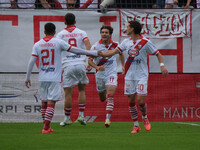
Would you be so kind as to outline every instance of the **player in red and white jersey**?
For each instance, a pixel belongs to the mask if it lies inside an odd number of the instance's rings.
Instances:
[[[117,84],[117,64],[116,55],[107,58],[99,57],[93,58],[92,56],[88,61],[89,64],[96,69],[96,75],[95,73],[96,79],[96,85],[99,96],[101,101],[103,102],[107,100],[106,110],[106,114],[105,127],[109,127],[111,122],[110,121],[111,116],[114,106],[114,95],[116,90]],[[105,52],[114,49],[118,46],[117,42],[112,41],[111,37],[113,32],[113,28],[110,26],[102,26],[100,29],[101,39],[93,45],[91,49],[94,50],[100,50],[101,52]],[[123,53],[121,53],[120,58],[122,65],[123,67],[124,65],[124,57]]]
[[[155,46],[151,41],[141,35],[141,36],[137,37],[139,38],[135,41],[133,41],[131,37],[123,40],[121,44],[117,47],[120,53],[124,51],[125,51],[125,55],[127,56],[126,61],[127,59],[127,66],[128,64],[130,65],[129,68],[125,68],[125,80],[142,80],[140,79],[148,80],[148,74],[147,57],[147,53],[149,53],[155,55],[159,53],[158,49]],[[133,60],[131,59],[134,58]],[[132,71],[133,70],[135,71]]]
[[[89,80],[86,74],[86,67],[87,57],[84,55],[76,55],[71,53],[65,52],[62,57],[62,63],[64,71],[63,74],[63,84],[65,95],[64,113],[65,113],[64,121],[59,124],[63,126],[71,124],[72,122],[70,118],[72,107],[72,100],[73,88],[78,85],[79,95],[79,99],[78,97],[79,103],[79,113],[78,120],[82,125],[86,125],[86,121],[84,119],[84,113],[86,100],[85,89],[85,85],[89,83]],[[71,13],[67,13],[65,16],[65,23],[67,26],[65,29],[58,33],[57,38],[61,39],[65,41],[71,45],[77,47],[82,48],[86,47],[87,50],[90,50],[91,47],[89,39],[85,31],[79,29],[75,26],[76,22],[75,15]]]
[[[89,41],[88,37],[85,31],[79,29],[74,25],[68,25],[65,29],[61,31],[57,34],[56,38],[62,39],[63,40],[72,46],[78,47],[84,49],[85,47],[85,43],[89,48],[91,47]],[[62,57],[62,62],[63,68],[73,65],[77,65],[79,64],[86,65],[86,55],[78,55],[68,52],[63,52]]]
[[[139,108],[142,113],[142,117],[144,124],[146,130],[148,131],[152,128],[147,117],[147,105],[145,101],[145,98],[147,94],[148,71],[147,62],[147,53],[150,53],[156,55],[158,60],[160,64],[162,74],[167,77],[168,72],[164,65],[162,56],[157,49],[153,43],[149,40],[143,37],[140,33],[142,28],[141,24],[137,21],[130,21],[127,26],[127,34],[131,36],[131,38],[126,39],[122,41],[122,42],[116,49],[109,51],[103,53],[102,56],[106,57],[114,55],[118,53],[122,53],[124,50],[126,54],[125,63],[125,81],[124,94],[128,96],[129,104],[129,110],[132,118],[134,122],[134,126],[132,132],[130,133],[136,133],[140,131],[141,129],[139,126],[138,119],[138,115],[137,108],[135,102],[137,96],[137,100],[139,107]]]
[[[50,124],[53,117],[55,105],[56,102],[61,99],[61,84],[60,86],[61,78],[62,67],[61,60],[61,52],[64,51],[68,51],[79,54],[82,54],[94,56],[98,56],[99,52],[95,51],[89,51],[82,49],[74,47],[70,45],[62,40],[55,38],[54,39],[55,29],[55,25],[52,23],[46,23],[44,27],[45,27],[45,31],[46,37],[45,37],[36,43],[34,45],[32,51],[32,55],[29,61],[28,68],[25,81],[25,85],[26,85],[28,89],[31,85],[30,76],[35,62],[38,57],[39,61],[39,82],[40,98],[42,102],[41,111],[42,117],[44,122],[44,126],[42,132],[44,134],[52,133],[54,131],[50,128]]]

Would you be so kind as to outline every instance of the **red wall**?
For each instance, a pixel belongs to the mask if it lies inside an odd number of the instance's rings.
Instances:
[[[164,77],[160,74],[150,74],[149,78],[148,93],[146,100],[148,106],[147,110],[149,119],[151,121],[200,121],[200,74],[170,74],[166,77]],[[86,105],[85,116],[98,116],[95,120],[97,122],[105,121],[105,111],[106,103],[100,102],[96,89],[95,80],[94,74],[87,74],[90,81],[89,85],[87,85],[86,90],[86,96],[87,100]],[[114,109],[112,116],[111,121],[123,122],[131,121],[130,115],[128,109],[128,102],[127,97],[123,95],[124,84],[123,75],[119,74],[118,77],[118,85],[114,99],[115,104]],[[75,88],[73,97],[73,101],[72,120],[76,119],[78,112],[78,103],[77,96],[78,98],[77,88]],[[139,111],[139,119],[141,119],[141,114]]]

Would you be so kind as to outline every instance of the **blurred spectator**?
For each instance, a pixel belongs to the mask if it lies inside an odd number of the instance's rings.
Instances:
[[[178,8],[178,0],[165,0],[165,8],[170,8],[168,9],[174,8]]]
[[[49,5],[50,3],[51,8],[60,9],[70,9],[79,8],[79,4],[76,3],[79,3],[79,0],[48,0]],[[40,1],[42,0],[36,0],[36,8],[45,8]]]
[[[36,8],[35,4],[36,0],[11,0],[12,8],[16,8],[27,9],[32,9]],[[40,2],[44,8],[51,8],[51,7],[46,0],[40,0]]]
[[[30,9],[34,9],[35,7],[35,1],[37,0],[12,0],[12,4],[13,4],[15,8],[18,8],[27,9],[25,8]]]
[[[178,6],[181,8],[186,8],[184,9],[192,8],[196,8],[196,0],[178,0]]]
[[[157,9],[158,8],[165,8],[165,0],[156,0]]]
[[[155,9],[157,8],[157,5],[156,0],[153,0],[152,4],[152,8]]]
[[[137,8],[141,9],[156,8],[156,0],[133,0],[135,1],[131,0],[114,0],[116,1],[115,6],[117,8],[125,8],[132,9],[136,8],[137,10]]]
[[[11,0],[0,0],[0,8],[11,8]]]
[[[136,8],[145,9],[156,8],[157,4],[156,6],[156,0],[139,0],[142,1],[138,4],[136,4]]]
[[[98,8],[98,0],[80,0],[80,8]]]
[[[54,0],[55,2],[55,8],[60,9],[62,9],[63,7],[63,9],[67,8],[67,0]]]
[[[79,0],[55,0],[58,2],[56,3],[55,4],[55,8],[70,9],[79,8]]]
[[[197,8],[200,8],[200,0],[198,0],[196,1],[197,5],[196,4]]]
[[[46,8],[44,9],[56,8],[56,6],[59,6],[61,9],[61,5],[60,7],[59,4],[58,0],[36,0],[35,5],[35,7],[41,9]]]
[[[77,8],[80,6],[78,5],[77,4],[77,0],[54,0],[55,4],[55,8],[58,9],[72,9]]]
[[[68,0],[54,0],[54,7],[57,9],[66,9],[67,7]],[[74,1],[73,2],[74,4]]]
[[[68,9],[74,9],[75,8],[76,0],[66,0],[67,2],[66,6],[67,6]]]

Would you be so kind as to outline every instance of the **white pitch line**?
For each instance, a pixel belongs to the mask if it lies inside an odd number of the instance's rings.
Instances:
[[[181,122],[176,122],[174,123],[180,124],[184,124],[194,126],[200,126],[200,124],[191,123]]]

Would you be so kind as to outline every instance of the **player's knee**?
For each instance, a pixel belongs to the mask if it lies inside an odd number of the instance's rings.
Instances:
[[[106,92],[104,91],[102,92],[100,92],[99,95],[100,101],[103,102],[106,100]]]
[[[139,105],[140,105],[144,104],[145,98],[145,96],[140,96],[142,97],[138,96],[137,100]]]
[[[103,102],[106,100],[106,96],[104,95],[99,95],[100,101]]]
[[[106,96],[102,95],[100,96],[99,97],[101,102],[104,102],[106,100]]]

